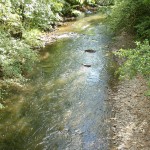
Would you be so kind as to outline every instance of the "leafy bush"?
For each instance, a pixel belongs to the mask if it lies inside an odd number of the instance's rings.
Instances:
[[[25,7],[26,12],[25,19],[26,17],[25,24],[26,24],[31,27],[39,28],[42,29],[47,30],[51,30],[52,28],[51,24],[55,24],[53,23],[57,21],[60,19],[58,14],[57,11],[59,12],[61,9],[61,5],[58,5],[57,3],[57,7],[53,6],[55,4],[53,3],[54,4],[48,3],[44,3],[45,2],[41,3],[35,3],[34,5],[31,3],[32,4],[24,5],[29,7]],[[32,11],[27,10],[27,9],[31,8],[33,9],[31,9]],[[52,9],[53,7],[53,11]]]
[[[31,50],[29,45],[26,44],[22,41],[15,39],[11,37],[7,34],[3,32],[0,32],[0,68],[3,74],[3,76],[2,77],[6,79],[20,79],[20,81],[23,77],[23,73],[31,71],[35,61],[37,60],[37,55],[35,51]]]
[[[51,30],[52,28],[51,24],[53,24],[59,20],[63,18],[60,17],[60,13],[62,10],[63,5],[63,1],[61,2],[58,0],[50,0],[44,1],[36,0],[20,1],[22,0],[17,1],[11,0],[6,0],[2,2],[0,2],[1,11],[0,9],[0,21],[3,25],[3,26],[6,30],[8,29],[12,31],[10,32],[21,32],[23,28],[23,27],[27,29],[32,28],[38,28],[46,30]]]
[[[38,48],[39,47],[43,47],[44,45],[44,44],[39,38],[42,34],[42,32],[40,30],[36,29],[33,29],[25,31],[23,33],[23,38],[26,44],[27,44],[34,48],[34,47]]]
[[[110,20],[110,24],[112,29],[116,32],[119,29],[125,28],[123,27],[130,28],[132,25],[133,27],[133,21],[136,19],[134,19],[131,17],[134,16],[136,9],[136,5],[134,4],[133,6],[132,2],[133,4],[132,0],[130,4],[130,0],[124,1],[126,0],[121,0],[123,1],[116,1],[116,3],[114,7],[113,8]],[[132,18],[132,19],[133,20],[129,20],[131,19]]]
[[[142,39],[146,38],[150,39],[150,16],[146,16],[142,18],[135,27],[135,28],[137,31],[138,36],[142,38]]]
[[[137,47],[135,49],[131,49],[125,50],[127,49],[122,49],[117,52],[114,53],[121,58],[125,59],[125,60],[122,66],[120,67],[118,72],[120,73],[120,78],[130,77],[130,78],[136,75],[137,73],[142,75],[148,79],[150,76],[150,45],[148,40],[146,40],[142,43],[140,42],[136,42]]]
[[[0,15],[1,31],[2,29],[10,33],[12,34],[10,35],[15,35],[22,32],[23,28],[21,21],[21,19],[19,15],[15,13],[13,13],[13,11],[12,6],[10,1],[5,1],[5,3],[0,3]]]
[[[149,39],[150,37],[150,30],[149,32],[150,23],[149,19],[150,9],[149,10],[150,1],[148,0],[140,1],[142,0],[115,0],[115,5],[112,11],[112,13],[109,19],[110,23],[110,26],[115,32],[120,29],[124,29],[128,31],[134,31],[143,38],[145,38]]]
[[[35,51],[31,50],[29,45],[28,45],[23,41],[21,41],[10,36],[11,35],[3,31],[0,31],[0,99],[2,99],[7,92],[6,88],[7,90],[11,86],[19,87],[23,85],[25,82],[26,81],[25,74],[30,72],[31,71],[32,71],[35,61],[37,61],[37,54]],[[4,107],[3,106],[0,102],[0,109]]]
[[[102,6],[114,5],[112,4],[114,4],[114,0],[97,0],[96,3]]]

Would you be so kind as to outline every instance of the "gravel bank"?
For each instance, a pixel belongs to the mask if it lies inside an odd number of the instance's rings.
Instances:
[[[138,77],[134,78],[134,79],[121,82],[116,88],[115,86],[115,91],[111,90],[110,89],[109,98],[110,102],[113,106],[112,111],[113,111],[113,115],[111,119],[110,118],[111,123],[111,127],[110,129],[112,138],[111,143],[112,147],[110,148],[113,150],[150,150],[150,103],[150,99],[143,94],[147,90],[145,81],[140,77]]]

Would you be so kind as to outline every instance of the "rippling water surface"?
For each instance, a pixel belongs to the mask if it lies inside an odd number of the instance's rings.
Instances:
[[[105,123],[105,120],[107,116],[107,108],[105,101],[107,98],[107,89],[109,76],[107,70],[107,54],[108,50],[106,48],[110,40],[110,36],[107,31],[107,27],[102,23],[104,16],[98,15],[92,15],[71,23],[65,27],[61,27],[59,31],[57,31],[60,35],[60,39],[51,45],[47,46],[41,53],[41,61],[37,66],[33,74],[24,91],[14,94],[11,98],[11,102],[6,110],[3,110],[0,115],[1,124],[0,125],[0,149],[5,150],[85,150],[108,150],[107,135],[106,136],[107,127]],[[94,53],[89,53],[84,51],[90,49],[97,51]],[[90,67],[85,66],[90,64]]]

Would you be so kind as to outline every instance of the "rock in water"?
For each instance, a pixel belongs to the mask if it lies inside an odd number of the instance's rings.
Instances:
[[[91,49],[87,49],[87,50],[84,51],[90,53],[95,53],[96,51]]]
[[[82,65],[86,67],[91,67],[91,65],[85,64]]]

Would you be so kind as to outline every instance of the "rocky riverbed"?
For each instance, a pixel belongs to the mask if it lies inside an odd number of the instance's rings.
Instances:
[[[73,32],[65,33],[61,34],[63,33],[51,32],[50,33],[46,33],[41,36],[40,39],[41,40],[46,44],[44,45],[49,45],[55,42],[59,39],[70,38],[72,38],[78,34]]]

